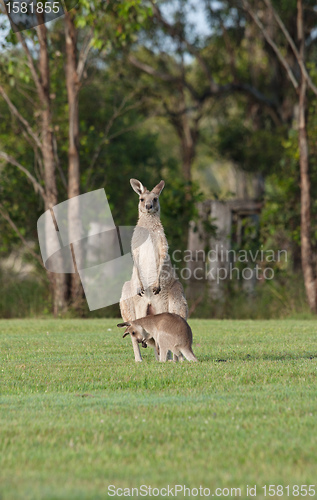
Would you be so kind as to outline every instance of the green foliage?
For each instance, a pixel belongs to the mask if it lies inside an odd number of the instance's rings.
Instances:
[[[306,299],[306,295],[302,275],[300,272],[296,274],[291,269],[292,263],[279,262],[270,265],[274,272],[274,279],[271,281],[262,281],[257,284],[255,290],[251,292],[244,289],[241,281],[235,280],[224,284],[222,300],[218,300],[210,297],[207,288],[197,306],[194,310],[192,317],[199,318],[205,318],[230,319],[237,320],[246,319],[257,320],[283,318],[312,318]],[[239,268],[243,267],[241,263],[235,263],[235,267]],[[189,301],[189,306],[196,302],[193,299]]]
[[[205,191],[210,193],[217,182],[213,176],[213,162],[232,163],[252,176],[260,173],[267,178],[259,235],[254,236],[252,227],[245,227],[245,245],[249,248],[259,245],[274,249],[287,248],[291,257],[288,272],[300,265],[300,204],[298,139],[292,118],[297,97],[268,46],[259,35],[256,28],[233,1],[216,2],[205,0],[204,5],[210,32],[205,36],[194,30],[190,2],[186,0],[173,4],[174,10],[169,19],[192,44],[202,57],[215,82],[224,85],[238,82],[263,94],[263,100],[258,101],[253,94],[239,91],[208,99],[200,107],[200,101],[210,88],[210,83],[198,60],[177,37],[175,42],[152,16],[151,2],[139,0],[95,0],[91,2],[80,0],[76,8],[72,10],[78,32],[78,48],[82,48],[92,30],[92,47],[80,90],[80,143],[81,193],[104,187],[117,225],[135,225],[137,218],[137,198],[129,183],[130,177],[137,177],[150,189],[162,178],[167,182],[161,198],[162,218],[171,251],[187,248],[188,226],[190,220],[197,221],[196,201],[202,201],[201,186],[185,183],[182,171],[180,144],[180,118],[184,104],[190,128],[199,120],[195,167],[202,162],[209,175],[202,177],[209,185]],[[35,133],[39,134],[41,118],[31,73],[16,36],[2,22],[0,28],[3,33],[0,60],[0,81],[14,104],[29,123]],[[47,26],[48,30],[53,125],[61,171],[67,179],[68,150],[68,112],[65,79],[65,47],[63,18]],[[0,159],[0,189],[1,203],[23,236],[37,247],[36,221],[43,210],[43,203],[23,173]],[[43,185],[43,170],[36,151],[18,120],[10,114],[6,102],[0,98],[0,150],[15,157]],[[316,98],[308,93],[308,124],[312,194],[317,188],[317,127]],[[21,246],[20,240],[4,219],[0,217],[0,260]],[[296,30],[296,0],[273,2],[292,35]],[[134,55],[165,77],[150,76],[130,65],[127,56],[133,51]],[[316,78],[316,47],[307,40],[307,66],[314,81]],[[305,5],[306,37],[314,32],[313,0],[306,0]],[[36,30],[24,31],[36,62],[39,46]],[[312,201],[312,241],[317,249],[317,200]],[[56,177],[60,202],[68,195],[59,170]],[[20,315],[40,313],[25,300],[25,308],[20,305]],[[293,65],[292,54],[286,51],[285,37],[276,34],[278,43]],[[2,314],[12,315],[7,303],[2,309]],[[213,221],[207,221],[208,232],[214,231]],[[231,196],[226,185],[220,192]],[[167,119],[166,109],[175,110]],[[188,84],[182,85],[183,76]],[[161,1],[160,7],[169,2]]]
[[[197,203],[202,200],[202,195],[198,186],[194,183],[187,183],[178,177],[168,176],[166,179],[166,187],[161,196],[162,213],[161,218],[169,244],[169,253],[172,254],[174,250],[185,250],[188,245],[188,233],[187,229],[190,221],[197,222],[198,216],[197,207]]]
[[[47,280],[43,279],[40,275],[29,274],[28,276],[21,277],[14,270],[4,269],[0,269],[0,286],[1,290],[0,301],[0,318],[15,318],[36,317],[51,313],[49,288]]]
[[[225,121],[218,126],[217,140],[216,145],[219,154],[223,157],[231,160],[238,165],[244,170],[251,172],[258,172],[266,175],[273,171],[278,171],[283,150],[281,142],[283,130],[275,130],[262,128],[258,129],[254,129],[251,124],[245,124],[240,116]]]
[[[1,365],[0,434],[0,491],[4,500],[14,500],[18,498],[47,500],[55,498],[105,499],[110,483],[120,487],[139,487],[143,484],[162,487],[184,484],[191,488],[201,485],[213,491],[217,488],[241,487],[241,498],[246,498],[246,485],[257,484],[259,496],[263,485],[315,484],[316,464],[316,448],[312,436],[316,435],[316,354],[317,326],[315,321],[190,321],[194,338],[193,349],[200,363],[156,363],[151,349],[143,349],[144,361],[141,366],[134,362],[131,344],[116,327],[117,319],[87,321],[1,321],[0,330]]]
[[[96,51],[101,51],[105,50],[108,54],[112,50],[116,50],[127,46],[136,41],[138,32],[146,23],[148,18],[153,13],[149,3],[138,0],[126,0],[123,2],[120,0],[111,0],[106,2],[102,0],[95,0],[91,3],[86,0],[79,0],[76,9],[76,14],[75,21],[76,27],[82,30],[87,27],[93,27],[93,31],[94,35],[91,44]]]
[[[300,184],[298,134],[296,130],[290,129],[287,137],[281,141],[283,152],[279,164],[279,168],[266,177],[266,185],[265,204],[261,219],[261,227],[262,239],[269,245],[286,245],[290,242],[291,254],[293,261],[299,260],[300,246]],[[313,195],[317,187],[317,171],[315,134],[317,130],[317,124],[315,112],[316,100],[311,102],[308,124],[308,131],[309,141],[311,192]],[[317,205],[313,196],[312,198],[312,238],[313,248],[317,249],[317,226],[316,221]]]

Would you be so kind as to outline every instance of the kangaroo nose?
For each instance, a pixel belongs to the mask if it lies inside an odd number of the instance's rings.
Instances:
[[[152,204],[146,204],[146,209],[148,210],[152,208]]]

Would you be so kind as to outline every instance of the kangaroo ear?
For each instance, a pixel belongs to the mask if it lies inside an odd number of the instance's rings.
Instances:
[[[117,324],[117,327],[124,328],[122,327],[127,327],[131,326],[131,323],[127,322],[125,322],[123,323]]]
[[[152,192],[158,195],[158,197],[161,193],[165,185],[165,183],[162,179],[160,182],[160,183],[155,186],[152,190]]]
[[[133,179],[130,179],[130,183],[134,191],[139,195],[143,194],[146,190],[146,187],[142,185],[142,184],[139,180],[135,179],[131,178]]]
[[[123,336],[122,338],[125,338],[128,334],[129,336],[129,331],[126,331]]]

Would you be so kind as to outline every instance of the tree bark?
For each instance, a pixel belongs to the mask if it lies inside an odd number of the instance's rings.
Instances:
[[[37,30],[40,48],[39,62],[40,80],[40,87],[39,96],[41,103],[41,115],[42,121],[41,125],[42,133],[42,150],[44,169],[45,193],[45,210],[52,210],[53,206],[58,203],[58,196],[56,182],[52,124],[50,93],[50,83],[49,60],[47,40],[47,31],[45,23],[38,25]],[[48,275],[51,287],[53,299],[53,312],[55,317],[66,309],[67,305],[66,294],[67,290],[66,275],[63,273],[54,273],[48,272]]]
[[[78,98],[80,84],[77,72],[77,35],[72,12],[65,13],[65,30],[66,52],[67,61],[66,66],[66,82],[68,98],[69,116],[69,139],[68,156],[69,160],[68,169],[68,197],[71,198],[80,195],[80,171],[79,148],[79,121]]]
[[[300,86],[299,107],[299,124],[298,131],[299,143],[300,165],[301,193],[301,253],[302,267],[307,298],[311,312],[317,313],[316,292],[316,283],[313,265],[311,238],[311,206],[310,183],[309,171],[308,142],[305,113],[306,103],[306,82],[304,78]]]
[[[68,158],[68,198],[78,197],[80,193],[80,168],[79,145],[79,93],[80,83],[77,70],[77,34],[74,22],[74,16],[72,11],[65,13],[64,19],[66,50],[66,82],[68,99],[69,117],[69,135]],[[70,294],[71,302],[75,307],[80,303],[83,296],[82,286],[75,262],[76,273],[71,275]],[[72,204],[72,210],[69,211],[69,227],[71,232],[80,227],[80,221],[79,204]],[[75,261],[74,252],[73,257]]]
[[[316,279],[313,262],[311,235],[311,196],[310,189],[309,160],[307,126],[306,112],[307,104],[307,81],[305,73],[301,70],[301,79],[299,93],[298,134],[300,162],[301,196],[301,253],[302,267],[307,298],[311,311],[317,313]],[[299,45],[299,54],[303,66],[305,58],[305,48],[304,29],[302,0],[297,0],[297,33]]]
[[[181,126],[179,132],[181,143],[182,169],[184,178],[186,182],[190,182],[192,177],[192,173],[191,172],[192,168],[192,164],[194,160],[196,152],[197,132],[192,130],[185,110],[181,118]]]
[[[174,127],[180,140],[181,156],[183,177],[186,182],[190,183],[192,179],[192,165],[196,155],[196,148],[198,139],[199,129],[200,114],[196,112],[196,116],[189,116],[189,111],[186,106],[185,91],[184,87],[180,86],[178,90],[179,92],[178,112],[173,112],[166,107],[167,113],[169,116],[170,121]]]
[[[317,284],[315,268],[313,262],[313,255],[311,237],[311,202],[309,164],[308,138],[307,129],[307,86],[317,95],[317,88],[312,82],[305,65],[305,45],[303,0],[297,0],[297,33],[298,49],[282,21],[272,6],[271,0],[265,0],[266,5],[271,9],[276,20],[287,41],[295,56],[300,72],[300,80],[298,81],[290,65],[258,17],[249,4],[248,0],[242,0],[244,8],[250,15],[263,34],[267,42],[272,48],[278,58],[279,62],[284,68],[298,96],[298,143],[299,149],[301,204],[301,262],[307,299],[310,308],[313,313],[317,313]]]

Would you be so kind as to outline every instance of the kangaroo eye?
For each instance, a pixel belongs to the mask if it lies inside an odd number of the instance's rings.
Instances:
[[[144,200],[144,198],[141,198],[140,201],[143,202]]]
[[[135,332],[133,330],[132,335],[135,335]]]
[[[154,198],[154,202],[158,201],[157,200],[157,198]]]

